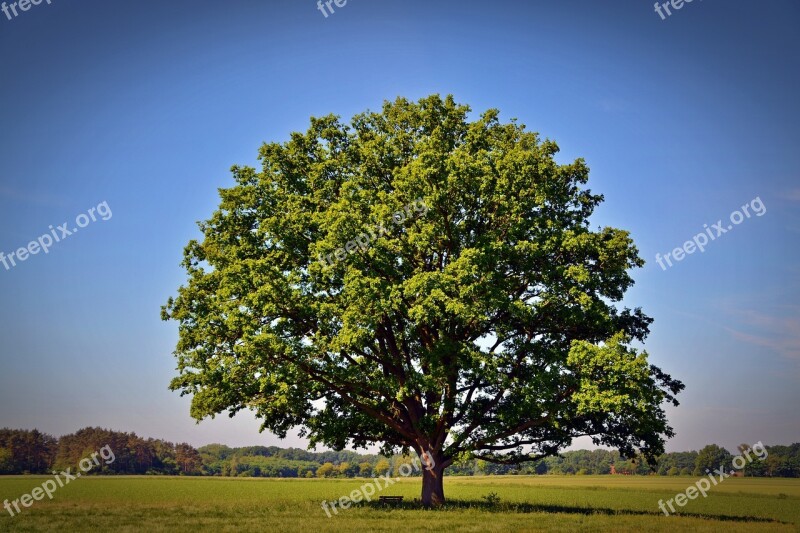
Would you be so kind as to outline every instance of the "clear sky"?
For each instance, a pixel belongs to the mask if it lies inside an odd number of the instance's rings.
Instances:
[[[287,140],[289,132],[306,128],[309,117],[335,113],[345,118],[399,96],[417,99],[432,93],[451,94],[478,112],[494,107],[561,145],[560,162],[583,156],[591,169],[590,187],[607,198],[592,222],[629,229],[648,265],[633,274],[637,282],[625,304],[642,307],[655,320],[646,347],[654,363],[686,383],[681,407],[668,410],[677,433],[668,450],[697,449],[712,441],[731,448],[740,443],[788,444],[800,440],[800,173],[800,103],[800,4],[791,0],[749,1],[695,0],[662,21],[649,0],[581,1],[352,0],[325,18],[313,0],[207,1],[46,0],[13,18],[0,15],[0,250],[7,255],[68,221],[70,231],[81,212],[86,227],[6,270],[0,262],[0,427],[35,428],[60,436],[90,424],[198,445],[207,443],[297,445],[302,441],[258,433],[258,422],[246,415],[195,424],[188,415],[189,401],[166,389],[175,367],[176,324],[160,322],[160,307],[186,278],[179,265],[185,242],[200,235],[195,222],[207,218],[218,204],[217,188],[229,186],[231,164],[254,164],[262,142]],[[752,216],[665,271],[655,261],[721,219],[726,230],[731,213],[759,197],[767,212]]]

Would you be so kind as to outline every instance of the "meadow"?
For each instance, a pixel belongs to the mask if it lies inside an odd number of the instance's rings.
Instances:
[[[688,502],[680,516],[666,517],[657,507],[658,500],[672,498],[696,480],[690,477],[624,476],[511,476],[449,477],[444,484],[448,504],[440,510],[422,510],[412,501],[419,497],[420,479],[403,479],[379,494],[406,496],[404,504],[394,507],[371,503],[357,504],[328,519],[320,502],[337,499],[361,487],[365,479],[266,479],[121,476],[117,477],[83,477],[57,490],[52,500],[37,501],[13,518],[5,510],[0,518],[0,531],[278,531],[283,533],[304,531],[573,531],[577,529],[588,531],[800,531],[800,479],[731,478],[713,489],[707,497]],[[0,500],[19,498],[49,478],[42,476],[10,476],[0,478]],[[494,492],[500,501],[485,498]]]

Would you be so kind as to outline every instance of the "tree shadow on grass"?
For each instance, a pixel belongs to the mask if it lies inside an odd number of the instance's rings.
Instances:
[[[417,499],[410,501],[404,501],[400,503],[384,503],[376,501],[353,504],[354,507],[367,507],[378,510],[417,510],[430,512],[460,510],[468,509],[502,513],[559,513],[570,514],[620,516],[641,516],[666,517],[663,512],[595,507],[589,507],[543,504],[517,503],[489,503],[485,501],[465,500],[447,500],[443,506],[436,508],[426,508]],[[675,513],[670,516],[737,522],[752,522],[788,524],[782,521],[763,517],[700,513]]]

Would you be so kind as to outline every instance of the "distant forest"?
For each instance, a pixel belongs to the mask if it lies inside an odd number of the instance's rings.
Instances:
[[[411,457],[398,455],[387,457],[344,451],[313,452],[301,449],[258,446],[234,448],[219,444],[211,444],[197,449],[186,443],[173,443],[157,439],[144,439],[134,434],[98,428],[86,428],[59,438],[34,430],[16,430],[0,428],[0,474],[48,474],[53,471],[76,467],[81,460],[107,445],[114,451],[115,459],[111,464],[102,464],[87,474],[104,475],[184,475],[207,476],[312,478],[323,477],[351,477],[398,476],[401,465],[413,462]],[[516,466],[498,465],[479,460],[467,460],[454,464],[447,469],[447,475],[566,474],[585,475],[612,474],[643,475],[703,475],[706,469],[713,469],[723,466],[730,470],[732,453],[712,443],[699,451],[665,453],[660,457],[654,471],[642,461],[621,458],[619,452],[603,450],[566,452],[558,456]],[[745,466],[743,475],[762,477],[800,477],[800,442],[787,446],[765,446],[768,453],[763,460],[757,459]],[[736,454],[750,446],[741,444]]]

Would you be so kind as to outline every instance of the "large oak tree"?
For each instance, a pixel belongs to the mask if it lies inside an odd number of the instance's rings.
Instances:
[[[263,144],[259,154],[261,169],[233,166],[234,186],[220,190],[221,207],[200,227],[204,239],[188,243],[183,264],[189,279],[163,309],[163,317],[179,322],[178,373],[170,387],[192,396],[191,414],[198,420],[227,411],[254,410],[266,429],[282,437],[295,427],[313,443],[337,448],[379,445],[384,453],[413,450],[428,460],[423,478],[422,503],[433,506],[444,502],[443,472],[457,458],[472,457],[499,463],[517,463],[555,454],[579,435],[652,460],[673,434],[662,409],[683,387],[629,345],[646,337],[651,320],[639,309],[620,308],[618,303],[633,282],[628,270],[644,265],[627,231],[608,227],[591,230],[588,219],[603,197],[585,188],[589,171],[583,160],[558,165],[556,145],[514,122],[501,124],[494,109],[470,122],[469,107],[435,95],[414,103],[402,98],[384,104],[382,112],[364,112],[345,125],[336,115],[312,119],[307,133],[293,133],[289,142]]]

